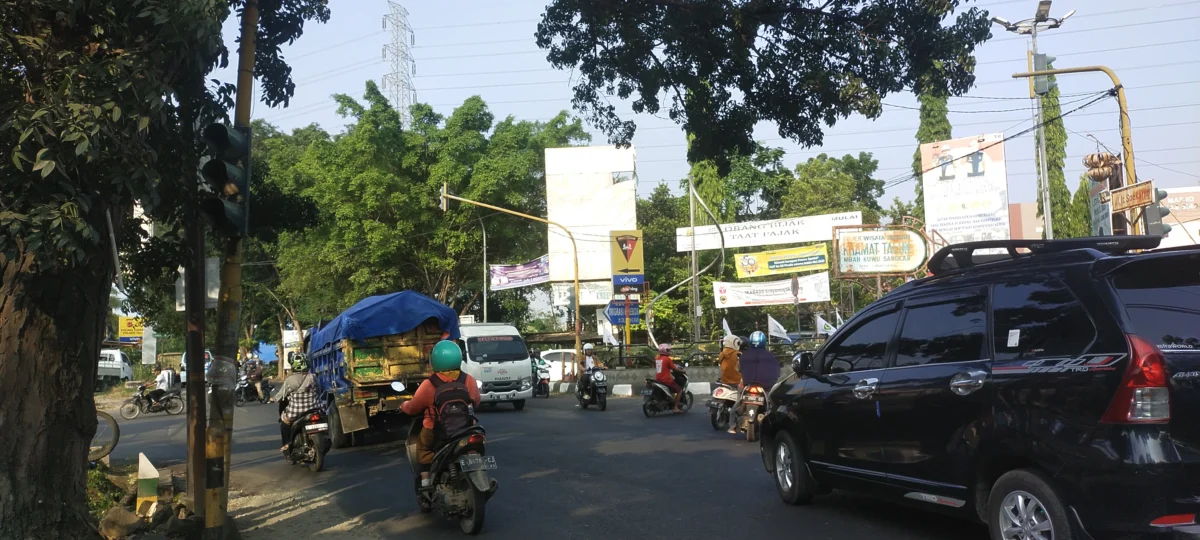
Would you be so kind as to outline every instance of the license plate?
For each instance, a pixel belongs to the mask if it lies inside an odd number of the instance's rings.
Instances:
[[[744,398],[744,402],[750,404],[760,404],[764,403],[762,398],[753,397],[749,397],[745,399]]]
[[[649,396],[653,395],[653,391],[651,390],[642,390],[641,393],[641,395],[645,396]]]
[[[493,470],[497,468],[495,456],[466,455],[459,458],[459,464],[463,472],[469,472],[481,470]]]
[[[309,424],[304,427],[306,431],[328,431],[328,423],[319,423],[317,424]]]

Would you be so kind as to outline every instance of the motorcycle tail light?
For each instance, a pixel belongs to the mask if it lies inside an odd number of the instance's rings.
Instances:
[[[312,422],[318,422],[320,419],[320,415],[315,413],[310,416],[309,420]]]
[[[468,437],[468,444],[483,444],[485,439],[483,435],[477,434],[473,434]]]
[[[755,386],[756,387],[752,387],[749,389],[749,393],[754,394],[761,394],[763,390],[759,387]]]

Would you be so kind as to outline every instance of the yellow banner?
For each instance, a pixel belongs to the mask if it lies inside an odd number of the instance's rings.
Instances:
[[[738,278],[745,278],[785,274],[817,270],[825,270],[829,268],[827,246],[822,243],[802,247],[734,255]]]
[[[132,317],[127,317],[121,316],[119,320],[118,338],[141,338],[143,335],[143,323],[141,319]]]

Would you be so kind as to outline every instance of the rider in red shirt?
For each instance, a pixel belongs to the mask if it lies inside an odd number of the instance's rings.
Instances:
[[[655,379],[669,388],[674,394],[674,402],[673,413],[682,413],[683,411],[679,409],[679,405],[682,395],[682,388],[674,381],[673,372],[677,369],[670,356],[671,348],[670,344],[663,343],[659,345],[658,350],[659,354],[655,360],[656,373]]]

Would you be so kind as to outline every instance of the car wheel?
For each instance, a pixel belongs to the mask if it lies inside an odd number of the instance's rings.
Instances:
[[[806,505],[811,503],[814,495],[814,481],[808,473],[803,452],[793,439],[789,433],[781,431],[775,439],[774,458],[775,483],[782,499],[785,503],[793,505]]]
[[[1021,469],[1005,473],[993,485],[988,501],[988,524],[992,540],[1072,540],[1074,535],[1063,504],[1048,480],[1039,472],[1029,469]]]
[[[332,448],[339,449],[347,447],[350,442],[347,436],[342,430],[340,419],[340,413],[336,405],[331,405],[329,410],[328,419],[330,426],[330,436],[332,444]]]

